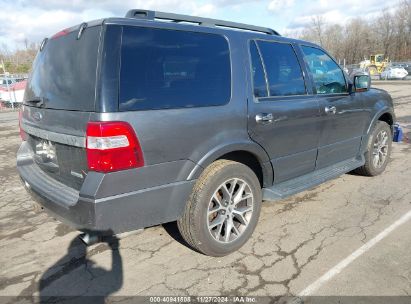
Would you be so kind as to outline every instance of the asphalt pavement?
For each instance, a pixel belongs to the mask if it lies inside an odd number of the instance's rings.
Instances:
[[[385,303],[400,299],[411,302],[411,298],[397,298],[411,295],[411,218],[411,142],[395,143],[391,160],[384,174],[371,178],[348,174],[285,200],[264,203],[259,223],[251,240],[237,252],[222,258],[207,257],[188,248],[181,239],[174,223],[150,228],[123,238],[116,243],[101,243],[87,248],[76,238],[80,234],[43,213],[35,213],[31,208],[32,201],[20,183],[15,166],[15,155],[20,142],[16,112],[0,114],[0,302],[15,302],[20,295],[19,302],[33,302],[32,296],[65,296],[96,295],[108,297],[110,302],[122,302],[137,296],[271,296],[298,295],[321,296],[392,296]],[[398,120],[404,128],[405,137],[411,138],[411,83],[375,82],[375,86],[388,90],[394,98]]]

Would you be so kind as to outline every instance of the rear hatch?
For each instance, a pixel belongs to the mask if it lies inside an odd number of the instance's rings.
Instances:
[[[87,173],[87,159],[85,147],[85,135],[87,126],[91,113],[95,111],[97,72],[101,31],[101,26],[86,27],[79,36],[79,27],[64,30],[58,33],[44,43],[36,56],[26,90],[21,119],[21,127],[25,132],[26,139],[33,152],[33,158],[41,170],[53,178],[73,188],[79,190]]]

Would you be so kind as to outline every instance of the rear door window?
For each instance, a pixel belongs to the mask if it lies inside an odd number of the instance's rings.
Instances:
[[[306,94],[305,84],[302,71],[292,45],[287,43],[281,43],[265,41],[258,41],[258,46],[262,56],[268,80],[269,88],[269,96],[283,96],[302,95]]]
[[[214,34],[138,27],[124,27],[121,54],[120,91],[120,111],[191,107],[214,106],[225,104],[229,102],[231,95],[231,69],[229,48],[227,40],[222,36]]]
[[[268,93],[266,80],[264,68],[261,59],[261,55],[260,57],[259,51],[254,41],[252,41],[250,47],[250,51],[252,68],[252,72],[254,91],[254,96],[258,98],[261,97],[268,97]]]

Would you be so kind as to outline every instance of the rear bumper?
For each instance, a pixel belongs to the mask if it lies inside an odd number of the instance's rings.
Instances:
[[[29,147],[24,142],[18,151],[17,160],[17,168],[23,182],[33,199],[43,206],[47,212],[61,221],[81,231],[88,231],[118,233],[137,229],[173,221],[179,218],[184,210],[185,204],[192,190],[195,181],[181,181],[119,194],[102,197],[90,195],[90,193],[101,193],[101,186],[107,187],[106,183],[90,176],[91,181],[85,182],[79,192],[55,180],[42,171],[32,159]]]

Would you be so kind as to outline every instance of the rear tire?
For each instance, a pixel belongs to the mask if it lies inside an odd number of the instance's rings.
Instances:
[[[392,135],[390,126],[385,122],[381,121],[377,121],[374,127],[368,140],[367,148],[367,152],[365,154],[365,164],[361,167],[355,170],[356,173],[366,176],[375,176],[381,174],[385,169],[389,160],[391,152],[392,146]]]
[[[256,175],[249,167],[237,162],[226,160],[218,160],[206,168],[198,180],[187,203],[182,217],[177,223],[180,233],[189,245],[201,253],[212,256],[224,256],[237,250],[247,242],[255,228],[260,214],[262,197],[260,184]]]

